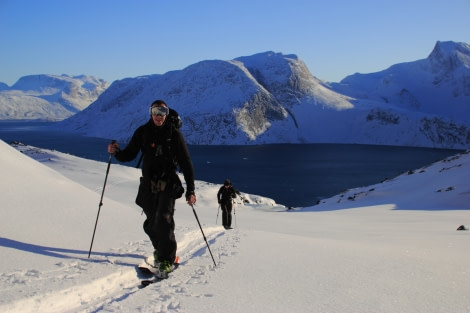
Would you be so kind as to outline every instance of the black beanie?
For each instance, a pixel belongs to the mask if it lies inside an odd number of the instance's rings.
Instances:
[[[156,101],[152,102],[151,107],[155,105],[161,106],[162,105],[166,106],[167,108],[167,105],[164,101],[159,99],[160,100],[154,100]]]

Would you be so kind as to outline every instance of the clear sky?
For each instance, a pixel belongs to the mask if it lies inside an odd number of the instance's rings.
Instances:
[[[37,74],[93,75],[111,82],[117,79],[152,74],[162,74],[171,70],[179,70],[202,60],[228,60],[267,51],[295,54],[305,62],[313,75],[326,81],[336,82],[353,73],[369,73],[383,70],[394,64],[427,58],[437,41],[453,41],[470,43],[470,0],[230,0],[0,0],[0,81],[12,86],[21,76]]]

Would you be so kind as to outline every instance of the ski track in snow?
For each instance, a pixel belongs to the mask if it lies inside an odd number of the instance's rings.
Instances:
[[[193,227],[184,226],[177,228],[177,234],[182,236],[178,241],[178,254],[180,258],[180,266],[172,273],[168,279],[157,282],[145,288],[140,287],[141,280],[150,278],[138,272],[137,265],[146,258],[142,252],[148,249],[148,241],[133,243],[118,253],[105,256],[92,256],[90,260],[71,257],[71,261],[61,261],[56,264],[58,268],[54,270],[41,272],[36,270],[27,270],[1,274],[0,279],[8,285],[12,286],[13,292],[22,293],[21,289],[27,289],[33,296],[6,304],[0,304],[0,312],[6,313],[11,312],[19,313],[24,312],[117,312],[126,311],[126,300],[131,294],[142,293],[147,300],[143,301],[139,312],[178,312],[179,303],[177,299],[183,294],[192,297],[210,297],[210,294],[200,294],[187,292],[193,285],[206,284],[211,272],[215,270],[213,262],[199,227]],[[217,264],[217,268],[223,267],[224,258],[234,254],[239,242],[239,230],[224,231],[220,226],[202,228]],[[75,280],[79,281],[80,275],[85,272],[89,272],[91,267],[104,266],[110,273],[104,276],[99,276],[91,282],[80,282],[70,287],[70,283],[64,288],[60,290],[41,290],[42,284],[34,284],[40,280],[51,280],[51,286],[60,285],[60,281]],[[135,264],[130,264],[120,258],[132,256]],[[140,260],[135,260],[135,253],[142,255]],[[35,290],[31,290],[35,285],[40,286]]]
[[[140,287],[135,288],[135,274],[131,281],[134,287],[126,292],[116,295],[109,301],[100,305],[95,305],[95,309],[86,312],[122,312],[135,309],[133,301],[128,308],[126,304],[126,298],[131,294],[138,292],[142,295],[142,304],[138,312],[179,312],[181,295],[198,298],[211,297],[211,294],[202,294],[195,292],[194,285],[207,284],[210,275],[215,269],[205,242],[199,228],[185,227],[179,231],[184,234],[182,239],[179,239],[178,246],[178,254],[180,258],[180,265],[177,270],[171,273],[169,279],[163,280],[153,284],[141,290]],[[239,230],[234,230],[227,232],[223,231],[220,227],[210,227],[203,230],[216,262],[218,268],[223,266],[224,258],[234,254],[239,241]],[[138,275],[137,283],[140,284],[140,279],[149,277],[147,276]]]

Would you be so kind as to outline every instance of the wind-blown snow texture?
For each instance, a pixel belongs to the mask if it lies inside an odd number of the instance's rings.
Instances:
[[[181,264],[169,279],[142,289],[138,288],[141,277],[135,267],[153,251],[141,225],[144,219],[139,208],[133,203],[140,174],[137,169],[116,164],[111,164],[91,258],[87,257],[106,170],[106,163],[82,159],[67,154],[24,146],[11,147],[0,140],[0,165],[1,169],[0,228],[0,312],[244,312],[428,312],[469,312],[470,306],[468,260],[470,256],[468,245],[470,232],[455,230],[462,224],[469,225],[470,188],[468,181],[470,170],[470,150],[376,185],[349,190],[312,207],[287,211],[285,207],[266,198],[243,194],[249,202],[244,204],[237,198],[233,230],[225,231],[217,218],[217,185],[196,181],[197,204],[195,208],[217,263],[214,267],[193,213],[183,200],[178,200],[176,207],[176,233]]]
[[[54,75],[31,75],[20,78],[11,88],[4,84],[0,84],[0,120],[48,120],[53,121],[58,120],[62,120],[79,112],[95,101],[98,97],[109,85],[108,83],[95,77],[83,75],[72,77],[65,75],[58,76]]]
[[[339,83],[327,83],[314,77],[303,62],[297,56],[271,52],[262,53],[227,61],[216,60],[204,61],[189,66],[183,70],[116,81],[88,108],[61,123],[60,127],[80,132],[91,136],[128,141],[134,129],[146,121],[150,103],[157,98],[163,99],[181,114],[183,121],[183,131],[189,144],[258,144],[281,143],[352,143],[415,146],[466,149],[470,143],[470,46],[464,43],[438,42],[427,59],[395,65],[381,72],[368,74],[356,74],[347,77]]]

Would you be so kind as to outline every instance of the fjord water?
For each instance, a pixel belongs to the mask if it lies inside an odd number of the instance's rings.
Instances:
[[[243,193],[256,194],[274,199],[277,203],[292,207],[313,206],[317,200],[335,195],[347,189],[378,183],[387,178],[392,178],[404,172],[422,167],[449,156],[457,154],[460,150],[369,145],[334,144],[275,144],[271,145],[241,146],[204,146],[190,145],[189,147],[195,170],[196,179],[220,185],[228,177],[235,187]],[[51,130],[48,126],[52,123],[30,122],[0,122],[0,139],[8,143],[15,141],[41,148],[51,149],[89,159],[106,162],[108,158],[106,147],[110,139],[86,137],[73,133]],[[134,166],[138,163],[136,161],[124,165]],[[121,147],[126,145],[122,142]]]

